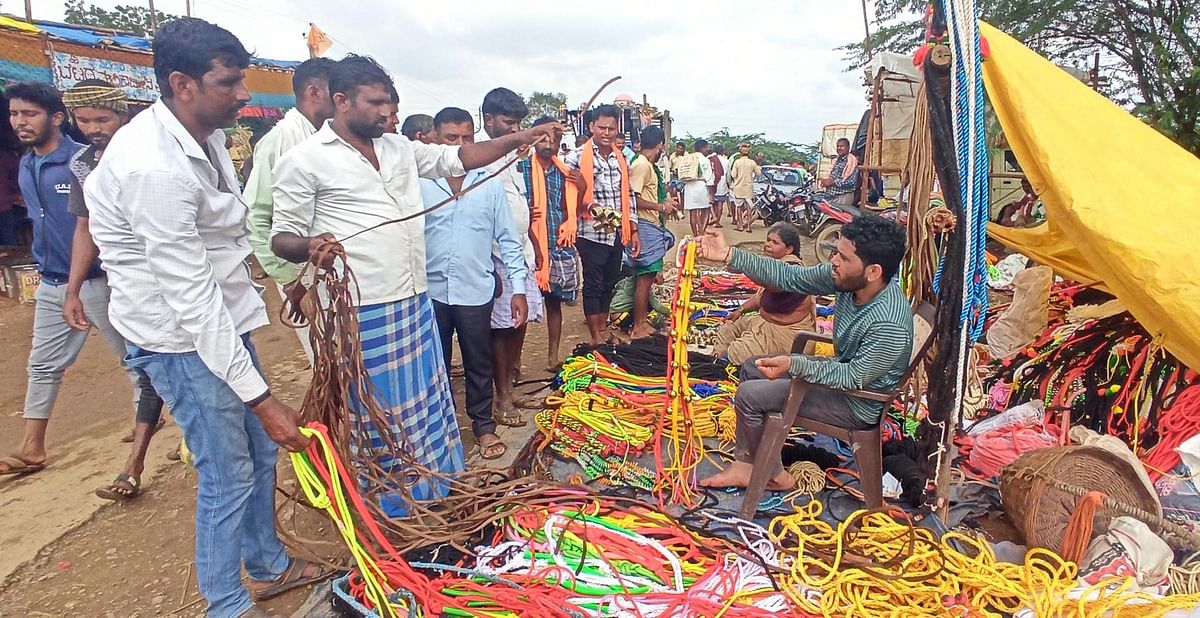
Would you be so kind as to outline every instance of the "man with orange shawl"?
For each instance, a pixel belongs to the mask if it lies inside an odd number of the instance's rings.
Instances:
[[[566,180],[570,170],[556,155],[560,144],[553,140],[540,142],[535,148],[535,156],[518,163],[523,176],[531,214],[530,235],[534,245],[536,264],[536,281],[545,301],[548,336],[548,369],[553,369],[559,360],[562,320],[562,302],[574,303],[579,282],[575,244],[578,225],[578,188]],[[553,122],[554,118],[542,117],[533,122],[533,127]]]
[[[583,305],[592,344],[598,345],[604,342],[608,315],[614,289],[619,280],[623,254],[627,245],[632,256],[636,257],[640,252],[638,228],[633,211],[634,195],[627,161],[622,152],[613,148],[613,141],[619,131],[621,111],[613,105],[601,105],[594,110],[588,127],[591,138],[567,157],[566,163],[574,172],[569,176],[581,189],[581,217],[576,244],[583,270]]]

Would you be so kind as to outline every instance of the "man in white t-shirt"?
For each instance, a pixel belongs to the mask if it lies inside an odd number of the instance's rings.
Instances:
[[[684,186],[684,209],[688,212],[690,225],[694,237],[704,236],[711,214],[711,207],[715,197],[715,179],[712,167],[708,159],[708,141],[699,138],[693,145],[694,152],[686,156],[693,157],[698,171],[696,178],[685,181]]]

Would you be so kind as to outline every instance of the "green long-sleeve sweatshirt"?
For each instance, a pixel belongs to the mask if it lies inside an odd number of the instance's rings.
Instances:
[[[892,281],[877,295],[865,304],[857,305],[853,294],[836,290],[829,263],[808,268],[734,249],[729,266],[731,270],[742,272],[758,283],[791,292],[821,295],[836,294],[833,341],[836,358],[816,359],[792,354],[790,373],[814,384],[844,389],[887,391],[895,388],[909,364],[913,342],[913,319],[909,303],[896,282]],[[873,424],[879,422],[883,404],[851,396],[849,403],[854,417],[861,422]]]

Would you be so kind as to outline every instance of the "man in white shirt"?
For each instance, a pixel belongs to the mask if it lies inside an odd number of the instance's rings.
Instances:
[[[709,157],[716,182],[714,192],[714,199],[712,223],[713,228],[722,228],[722,212],[729,200],[730,187],[729,182],[729,159],[725,156],[726,150],[723,144],[716,144],[713,148],[713,152]],[[734,215],[731,210],[731,217]]]
[[[307,447],[296,411],[273,397],[259,369],[249,332],[269,323],[266,308],[243,260],[251,253],[245,225],[247,209],[237,192],[237,181],[221,127],[231,127],[250,96],[244,81],[250,55],[230,32],[198,19],[184,18],[166,23],[153,40],[154,68],[162,98],[116,134],[83,189],[91,212],[90,229],[110,279],[110,320],[128,342],[128,363],[146,372],[181,427],[198,473],[196,517],[196,571],[200,590],[208,602],[208,617],[263,616],[240,577],[244,565],[256,600],[273,596],[324,575],[315,566],[288,557],[275,534],[274,490],[277,443],[295,452]]]
[[[413,461],[435,472],[452,475],[464,469],[462,447],[433,307],[427,293],[424,210],[419,179],[464,176],[468,170],[486,166],[521,145],[562,131],[558,124],[507,135],[486,142],[455,147],[423,144],[386,131],[393,85],[385,70],[368,57],[351,55],[338,62],[329,76],[335,115],[313,137],[285,154],[275,168],[272,250],[281,257],[299,264],[331,239],[342,239],[348,266],[355,272],[358,288],[355,292],[363,357],[380,407],[389,412],[391,427],[377,427],[372,423],[354,423],[353,443],[360,453],[369,454],[384,471],[409,474],[406,462]],[[445,495],[446,483],[423,475],[405,490],[414,499],[436,499]],[[400,494],[382,495],[379,505],[390,515],[408,514],[409,502]],[[385,445],[404,444],[405,454],[398,459]],[[382,222],[406,217],[412,218],[362,232]],[[390,431],[390,441],[378,432]]]
[[[517,410],[518,405],[535,407],[541,403],[540,398],[533,402],[514,402],[514,384],[519,378],[522,354],[528,322],[541,322],[544,316],[544,304],[540,294],[527,294],[528,320],[516,323],[509,308],[513,290],[505,273],[505,267],[499,255],[499,247],[494,246],[493,259],[501,284],[501,294],[494,305],[491,323],[494,382],[496,391],[493,416],[497,423],[507,426],[524,426],[527,422]],[[502,183],[512,216],[512,223],[523,248],[527,274],[526,290],[537,289],[535,252],[529,233],[531,212],[524,188],[524,177],[514,163],[492,182]],[[481,108],[483,131],[489,140],[516,132],[529,110],[523,98],[511,90],[502,87],[493,89],[485,95]],[[514,152],[488,167],[489,172],[497,170],[517,156]]]
[[[249,241],[260,265],[275,283],[282,298],[298,276],[299,267],[275,255],[270,248],[270,233],[273,216],[272,185],[272,172],[278,160],[283,154],[315,133],[316,128],[332,117],[333,110],[328,88],[329,73],[335,64],[334,60],[319,57],[309,59],[297,66],[293,74],[292,81],[296,104],[277,124],[260,139],[254,150],[254,165],[245,185],[244,198],[250,211],[247,221],[250,231]],[[302,347],[311,365],[313,356],[307,325],[296,330]]]
[[[710,208],[715,197],[715,179],[712,167],[708,158],[708,142],[703,139],[697,139],[693,146],[694,151],[687,156],[692,157],[695,168],[695,174],[688,174],[686,178],[681,178],[684,182],[684,209],[688,212],[690,226],[694,237],[699,237],[704,235],[708,226],[711,214]]]

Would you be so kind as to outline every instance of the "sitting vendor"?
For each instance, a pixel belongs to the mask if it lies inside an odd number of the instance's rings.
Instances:
[[[797,332],[815,330],[815,305],[812,296],[765,287],[730,314],[730,320],[718,330],[713,355],[726,356],[731,363],[740,364],[754,356],[774,356],[788,353]],[[790,264],[803,265],[799,255],[801,244],[799,229],[789,223],[779,221],[768,230],[763,252],[765,256]],[[812,353],[812,343],[806,353]],[[755,315],[746,315],[756,311]]]
[[[913,342],[913,318],[909,303],[895,279],[905,248],[905,231],[899,225],[875,215],[863,215],[846,224],[831,263],[808,268],[730,248],[722,234],[711,232],[700,238],[699,257],[727,264],[730,270],[741,272],[762,285],[800,294],[836,294],[833,341],[835,358],[788,355],[752,358],[742,365],[735,399],[736,425],[735,463],[721,472],[700,482],[704,487],[743,487],[747,485],[768,414],[780,414],[787,399],[791,377],[800,377],[811,384],[798,416],[849,429],[866,429],[879,424],[884,404],[848,395],[844,390],[888,391],[896,387],[909,364]],[[768,488],[774,490],[792,489],[794,482],[776,456]]]

